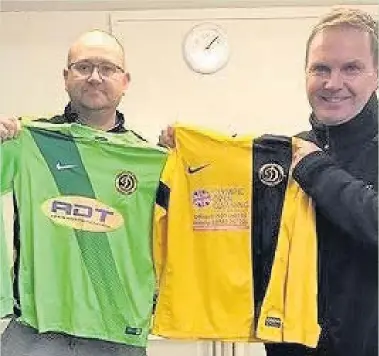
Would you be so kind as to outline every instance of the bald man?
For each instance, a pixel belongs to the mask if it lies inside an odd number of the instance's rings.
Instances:
[[[91,31],[81,36],[71,47],[68,54],[67,67],[64,71],[65,87],[71,101],[70,109],[77,115],[77,120],[95,128],[108,131],[116,127],[120,124],[120,119],[116,113],[116,109],[129,83],[129,75],[125,69],[125,64],[124,51],[121,45],[113,36],[100,31]]]
[[[128,87],[130,77],[126,70],[124,51],[120,43],[111,35],[103,31],[95,30],[84,34],[76,40],[69,50],[67,62],[67,67],[63,72],[65,87],[70,100],[62,115],[57,115],[45,121],[56,124],[77,122],[98,129],[114,133],[126,132],[123,115],[116,109]],[[111,342],[106,340],[90,339],[55,332],[39,333],[36,329],[22,324],[14,318],[1,336],[1,356],[101,356],[146,356],[146,348]],[[3,133],[7,130],[8,134],[5,138],[12,138],[19,130],[19,124],[15,121],[8,122],[0,128]],[[18,214],[16,205],[16,219]],[[91,333],[96,334],[96,329]],[[104,333],[103,329],[99,334]]]

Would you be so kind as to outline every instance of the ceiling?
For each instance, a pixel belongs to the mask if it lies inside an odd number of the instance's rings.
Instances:
[[[160,10],[169,9],[184,9],[207,8],[248,8],[278,6],[315,6],[350,5],[378,5],[377,0],[345,0],[341,1],[335,0],[111,0],[109,1],[99,0],[7,0],[0,0],[0,11],[4,12],[35,11],[105,11],[128,10],[149,10],[156,9]]]

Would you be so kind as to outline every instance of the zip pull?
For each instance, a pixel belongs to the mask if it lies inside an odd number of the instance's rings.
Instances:
[[[329,145],[330,140],[329,133],[329,127],[326,127],[326,143],[323,147],[323,148],[325,152],[328,152],[330,148],[330,143]]]

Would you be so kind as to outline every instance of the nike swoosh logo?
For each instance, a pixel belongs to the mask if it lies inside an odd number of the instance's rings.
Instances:
[[[197,167],[194,168],[188,167],[188,172],[189,174],[193,174],[209,166],[211,164],[207,164]]]
[[[57,170],[61,170],[72,169],[76,167],[78,166],[72,164],[68,164],[64,165],[59,162],[57,162],[56,166]]]

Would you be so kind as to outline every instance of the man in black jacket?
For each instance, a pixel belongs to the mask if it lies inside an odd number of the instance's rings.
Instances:
[[[378,182],[378,104],[375,92],[378,84],[378,24],[366,13],[357,9],[335,9],[325,16],[314,28],[307,42],[306,61],[306,88],[310,105],[313,111],[310,120],[313,130],[297,135],[305,140],[300,142],[293,155],[292,169],[293,177],[315,202],[319,260],[319,321],[322,331],[318,347],[314,350],[295,344],[266,344],[267,356],[378,356],[378,198],[377,194]],[[173,147],[174,129],[170,127],[160,135],[160,143]]]
[[[328,356],[378,356],[378,144],[378,105],[376,93],[378,82],[378,24],[367,14],[359,10],[337,9],[326,16],[315,26],[308,40],[306,56],[306,88],[309,101],[313,111],[310,118],[312,131],[298,135],[308,141],[300,143],[293,157],[293,176],[305,192],[309,194],[315,203],[319,258],[319,321],[322,331],[317,350],[311,350],[299,345],[287,344],[276,344],[266,345],[267,356],[303,356],[307,355]]]

